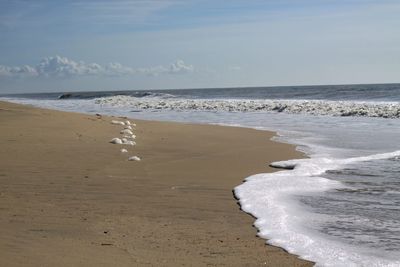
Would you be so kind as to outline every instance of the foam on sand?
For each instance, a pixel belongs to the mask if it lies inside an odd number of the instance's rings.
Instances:
[[[123,140],[119,138],[114,138],[110,140],[110,143],[117,144],[123,144]]]
[[[132,135],[133,135],[133,132],[131,130],[127,129],[122,129],[124,130],[120,131],[120,135],[121,134],[129,135],[127,134]]]
[[[137,156],[132,156],[128,158],[128,161],[141,161],[141,158]]]
[[[124,141],[123,142],[124,145],[129,145],[133,146],[136,145],[136,142],[128,140]]]
[[[125,125],[125,123],[121,121],[116,120],[112,120],[111,123],[117,125]]]
[[[235,188],[234,192],[243,210],[257,218],[254,224],[259,230],[259,236],[268,240],[270,244],[282,247],[290,253],[297,254],[302,258],[316,262],[320,266],[400,266],[400,260],[391,260],[379,256],[355,246],[343,244],[331,239],[318,232],[307,227],[307,222],[318,220],[318,214],[314,214],[306,210],[294,200],[294,196],[318,193],[333,189],[345,188],[344,184],[320,176],[328,170],[338,169],[347,164],[378,159],[388,159],[400,156],[400,150],[392,153],[375,154],[370,156],[342,159],[318,158],[304,159],[279,162],[274,163],[275,166],[283,168],[293,167],[293,170],[286,170],[270,173],[258,174],[247,178],[244,183]]]
[[[123,138],[128,139],[134,139],[132,140],[136,139],[136,135],[124,135]]]
[[[127,121],[126,120],[125,125],[129,126],[136,127],[136,124],[134,123],[129,122],[131,121]]]
[[[125,138],[114,138],[110,140],[110,143],[115,144],[125,145],[129,145],[133,146],[136,145],[136,142],[129,140]]]
[[[124,135],[123,136],[122,138],[114,138],[110,140],[110,143],[117,144],[135,146],[137,142],[133,141],[136,137],[131,130],[132,129],[131,124],[128,120],[124,122],[113,120],[112,122],[113,124],[126,125],[122,131],[119,132]],[[135,156],[127,158],[130,161],[140,161],[140,157]],[[128,150],[123,148],[119,151],[122,153],[126,153],[129,151]]]

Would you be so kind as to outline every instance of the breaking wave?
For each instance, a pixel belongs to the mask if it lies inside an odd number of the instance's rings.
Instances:
[[[141,91],[126,91],[114,92],[110,91],[108,92],[80,92],[64,93],[57,96],[57,99],[61,100],[68,99],[87,99],[104,98],[115,97],[113,96],[119,97],[123,96],[127,97],[142,98],[150,97],[167,98],[171,98],[175,97],[174,95],[166,93],[155,92]],[[51,95],[53,94],[48,94]]]
[[[234,193],[244,211],[253,215],[256,219],[254,224],[259,230],[258,236],[266,239],[269,244],[282,247],[291,253],[298,255],[302,258],[316,262],[318,266],[399,266],[400,262],[398,258],[393,259],[387,255],[373,252],[365,247],[342,243],[327,235],[318,232],[308,227],[313,222],[327,220],[326,215],[312,213],[303,206],[297,203],[293,198],[299,195],[309,195],[333,190],[346,189],[346,184],[320,176],[329,170],[338,170],[345,165],[365,161],[388,159],[397,159],[400,155],[400,150],[389,153],[343,159],[327,158],[314,158],[284,161],[271,164],[272,166],[290,170],[259,174],[248,177],[245,182],[234,189]]]
[[[307,100],[283,100],[261,99],[256,100],[242,99],[191,99],[177,98],[170,96],[149,95],[149,97],[139,97],[120,95],[107,97],[96,98],[95,103],[99,105],[103,105],[119,107],[127,107],[136,110],[152,110],[189,111],[209,111],[248,112],[257,112],[261,111],[272,112],[282,112],[292,114],[305,114],[318,115],[341,116],[364,117],[400,118],[400,102],[372,102],[350,101]]]

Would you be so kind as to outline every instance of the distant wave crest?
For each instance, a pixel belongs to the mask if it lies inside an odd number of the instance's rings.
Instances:
[[[281,112],[293,114],[304,114],[319,115],[342,116],[365,117],[396,118],[400,118],[400,103],[396,102],[369,102],[347,101],[304,100],[271,100],[267,99],[263,100],[229,99],[190,99],[176,98],[171,95],[156,95],[152,95],[137,97],[121,95],[99,98],[95,99],[95,103],[101,105],[107,105],[119,107],[128,107],[137,110],[161,110],[184,111],[217,111],[240,112],[255,112],[259,111],[276,112]]]
[[[56,98],[60,100],[67,99],[86,99],[107,98],[118,98],[125,97],[142,98],[144,97],[149,98],[153,97],[162,98],[171,98],[175,97],[174,95],[165,93],[151,92],[145,91],[141,91],[129,92],[127,91],[123,93],[121,92],[116,95],[115,94],[117,93],[113,92],[85,92],[69,93],[65,93],[61,94]]]

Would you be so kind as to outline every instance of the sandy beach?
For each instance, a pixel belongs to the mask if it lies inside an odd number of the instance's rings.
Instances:
[[[232,189],[242,182],[244,178],[253,174],[272,171],[268,163],[302,156],[293,146],[270,141],[274,133],[242,128],[132,120],[136,124],[137,146],[110,145],[109,140],[120,135],[121,126],[111,124],[112,117],[68,113],[0,102],[0,237],[0,266],[313,266],[310,262],[301,260],[279,248],[265,245],[265,240],[256,237],[257,231],[252,225],[254,218],[241,211],[232,194]],[[141,158],[140,162],[126,160],[135,154]],[[121,153],[120,148],[126,148],[129,153]]]

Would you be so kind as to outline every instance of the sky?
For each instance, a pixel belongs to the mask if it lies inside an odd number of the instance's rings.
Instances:
[[[371,83],[400,83],[400,1],[386,0],[152,0],[116,0],[112,1],[94,0],[0,0],[0,93],[20,93],[41,92],[199,88],[262,86],[336,84]]]

